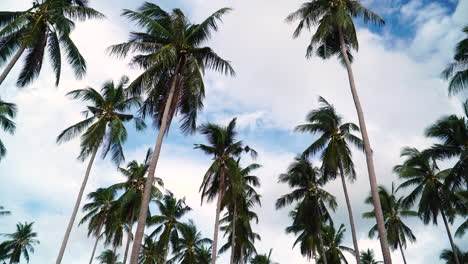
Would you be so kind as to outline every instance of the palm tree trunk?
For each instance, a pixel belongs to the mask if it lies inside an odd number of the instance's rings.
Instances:
[[[323,241],[322,234],[319,234],[318,239],[319,237],[320,247],[321,252],[322,256],[323,262],[325,264],[327,264],[327,261],[325,247]],[[321,230],[320,232],[322,232]]]
[[[126,264],[126,262],[128,255],[129,248],[132,238],[132,232],[134,220],[134,209],[132,209],[130,217],[130,222],[128,235],[125,250],[124,255],[123,264]]]
[[[0,76],[0,85],[1,85],[8,75],[11,70],[17,62],[25,50],[26,47],[23,44],[18,51],[16,53],[9,63]]]
[[[169,93],[164,110],[159,131],[154,150],[149,169],[144,191],[143,198],[139,215],[137,227],[131,253],[130,264],[137,264],[145,227],[150,199],[151,193],[151,187],[153,186],[155,171],[158,161],[161,149],[164,136],[169,125],[169,113],[172,102],[174,97],[176,85],[178,81],[178,76],[181,69],[184,63],[184,59],[182,57],[175,70],[174,75]]]
[[[96,241],[94,245],[92,253],[89,264],[92,264],[98,243],[98,242],[100,238],[101,231],[104,224],[104,220],[107,216],[107,214],[105,214],[103,219],[102,220],[99,225],[99,227],[97,231]]]
[[[401,244],[401,243],[399,239],[398,244],[400,249],[404,264],[407,264],[406,259],[404,253],[404,251]]]
[[[354,219],[351,205],[350,201],[346,184],[346,180],[344,176],[344,172],[341,162],[339,165],[340,174],[344,193],[347,207],[348,210],[349,220],[351,228],[353,244],[355,252],[356,262],[358,264],[360,264],[361,261],[356,232]]]
[[[447,234],[449,238],[450,243],[452,248],[453,256],[454,254],[454,259],[456,264],[460,264],[457,251],[451,234],[447,220],[445,214],[443,210],[441,210],[441,214],[446,228]]]
[[[218,199],[217,203],[215,220],[214,231],[212,249],[212,257],[211,264],[215,264],[216,263],[217,253],[218,235],[219,229],[219,221],[221,210],[223,195],[225,172],[223,168],[221,168],[220,178],[220,187],[218,193]]]
[[[234,258],[236,242],[236,222],[237,212],[236,203],[234,200],[233,218],[232,225],[233,223],[232,234],[231,247],[231,251],[230,264],[234,264]]]
[[[240,259],[239,264],[244,264],[244,252],[241,248],[240,257]]]
[[[90,174],[91,169],[95,159],[97,152],[98,148],[97,146],[94,150],[90,159],[88,165],[78,196],[76,200],[72,215],[71,216],[66,231],[64,238],[62,242],[58,257],[57,256],[56,264],[60,264],[62,260],[67,243],[73,226],[76,218],[77,213],[79,209],[83,194]]]
[[[383,258],[385,264],[391,264],[392,262],[385,228],[383,215],[378,191],[378,187],[373,160],[373,152],[371,148],[366,126],[364,115],[355,84],[354,77],[350,61],[348,57],[343,33],[341,28],[339,26],[339,37],[341,52],[343,56],[345,63],[348,75],[350,87],[357,113],[361,132],[364,144],[367,165],[372,197],[373,199],[374,208],[381,247]]]

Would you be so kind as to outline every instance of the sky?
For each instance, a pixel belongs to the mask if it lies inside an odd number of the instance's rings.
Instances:
[[[299,7],[303,0],[162,0],[153,2],[168,10],[175,7],[182,8],[192,21],[198,22],[221,7],[231,7],[235,10],[224,17],[220,30],[208,44],[219,54],[230,61],[238,74],[235,78],[207,72],[205,79],[207,97],[198,123],[211,122],[226,124],[234,117],[238,118],[239,138],[258,151],[259,157],[255,162],[263,166],[256,172],[261,181],[262,206],[255,209],[259,216],[259,223],[253,227],[263,238],[256,245],[260,254],[273,248],[272,259],[283,264],[302,264],[307,262],[293,246],[294,236],[283,232],[290,222],[287,209],[276,211],[273,205],[279,196],[288,192],[287,187],[277,183],[278,175],[284,172],[296,154],[300,153],[314,140],[314,136],[298,134],[293,131],[295,126],[303,123],[307,112],[318,106],[317,97],[322,96],[332,103],[347,121],[358,123],[349,88],[346,71],[336,59],[323,61],[315,57],[307,60],[304,56],[310,33],[305,31],[298,39],[291,38],[295,25],[285,23],[284,18]],[[82,80],[76,80],[68,66],[64,66],[60,87],[55,87],[51,67],[46,63],[40,76],[34,83],[22,89],[14,85],[22,64],[17,64],[0,89],[1,99],[18,104],[17,129],[15,136],[0,133],[9,153],[0,163],[0,204],[12,211],[12,215],[0,218],[0,233],[11,233],[18,222],[33,221],[40,243],[31,259],[32,264],[52,263],[56,257],[86,166],[76,159],[79,152],[79,139],[59,146],[54,141],[60,131],[82,119],[81,112],[86,104],[65,97],[67,92],[89,86],[99,89],[106,80],[119,80],[124,74],[134,78],[140,71],[128,65],[129,60],[109,57],[105,51],[108,46],[128,40],[128,32],[138,28],[120,15],[122,8],[135,9],[144,1],[138,0],[122,0],[106,1],[90,0],[91,6],[108,16],[105,20],[79,23],[71,36],[88,62],[88,73]],[[357,86],[365,114],[373,150],[378,183],[387,186],[399,182],[391,168],[401,162],[400,150],[407,145],[423,149],[435,142],[424,137],[424,129],[442,116],[454,113],[461,114],[461,97],[447,97],[447,83],[440,78],[440,73],[452,56],[455,43],[462,38],[461,28],[467,23],[468,0],[429,1],[425,0],[363,0],[363,4],[381,14],[388,23],[382,28],[371,28],[357,22],[360,47],[353,64]],[[193,210],[187,218],[194,219],[204,236],[212,238],[215,204],[200,204],[199,184],[212,159],[192,147],[196,144],[205,142],[203,136],[181,134],[175,121],[164,143],[156,174],[164,180],[165,187],[179,197],[185,196]],[[371,207],[363,203],[370,190],[364,155],[353,150],[358,179],[348,186],[355,217],[360,249],[372,248],[381,260],[379,241],[366,235],[376,221],[361,218],[362,213],[370,211]],[[419,219],[407,221],[417,237],[417,243],[407,245],[406,254],[409,264],[440,263],[438,256],[449,244],[442,222],[437,226],[424,226]],[[85,226],[75,226],[62,263],[76,264],[88,261],[94,240],[87,238]],[[157,131],[150,126],[145,132],[135,132],[132,127],[125,148],[126,161],[143,161],[147,149],[154,144]],[[98,159],[95,164],[85,193],[125,180],[110,161]],[[352,246],[347,213],[340,181],[329,183],[325,188],[337,197],[339,206],[334,215],[335,222],[345,224],[347,230],[344,245]],[[25,10],[31,5],[30,0],[2,0],[0,10]],[[393,263],[403,264],[398,250],[392,253]],[[468,249],[468,241],[456,237],[455,242],[462,248]],[[228,263],[228,254],[223,254],[218,263]],[[455,231],[458,221],[451,228]],[[245,159],[245,164],[253,161]]]

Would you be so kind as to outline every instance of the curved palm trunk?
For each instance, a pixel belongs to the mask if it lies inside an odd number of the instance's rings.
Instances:
[[[96,241],[94,245],[92,253],[89,264],[91,264],[94,258],[94,257],[98,243],[98,242],[100,238],[102,228],[104,224],[104,220],[107,216],[107,213],[106,213],[103,218],[99,225],[99,227],[97,231]]]
[[[224,191],[223,193],[225,178],[225,172],[223,168],[221,168],[220,178],[220,185],[216,210],[215,222],[213,239],[212,250],[212,259],[211,263],[214,264],[216,263],[217,255],[218,234],[219,230],[219,221],[221,210],[223,195]]]
[[[373,152],[371,148],[366,126],[364,115],[355,84],[354,77],[350,61],[348,57],[343,33],[340,27],[339,29],[339,38],[341,51],[345,62],[349,80],[350,88],[353,98],[358,116],[359,124],[364,144],[369,178],[377,225],[383,258],[385,264],[390,264],[392,263],[384,222],[383,214],[381,206],[379,194],[373,159]]]
[[[234,200],[233,218],[233,223],[232,221],[233,226],[232,231],[231,251],[230,264],[234,264],[234,259],[236,242],[236,224],[237,210],[236,203]]]
[[[1,85],[8,75],[23,53],[25,51],[26,47],[24,45],[20,47],[20,48],[16,53],[0,76],[0,85]]]
[[[346,180],[344,176],[344,172],[341,164],[339,164],[339,167],[342,184],[343,190],[345,197],[348,212],[351,229],[353,244],[355,252],[356,262],[358,264],[360,264],[361,261],[356,232],[354,219],[351,205],[350,201],[346,184]]]
[[[128,235],[125,250],[124,255],[123,264],[126,264],[126,262],[128,255],[129,248],[132,238],[132,232],[134,221],[134,209],[132,209],[130,217],[130,223]]]
[[[441,214],[446,228],[447,234],[452,248],[453,256],[454,254],[454,259],[456,264],[460,264],[457,251],[451,233],[445,214],[443,210],[441,210]]]
[[[319,237],[320,247],[321,253],[323,257],[322,260],[323,258],[323,263],[326,264],[327,264],[327,261],[325,249],[323,241],[322,234],[319,234],[318,239]]]
[[[404,264],[407,264],[406,259],[404,254],[404,250],[403,249],[400,241],[398,241],[398,244],[400,249]]]
[[[90,173],[93,164],[97,153],[98,147],[96,147],[92,154],[91,158],[90,158],[84,178],[74,207],[73,212],[70,218],[62,244],[56,262],[56,264],[60,264],[62,260],[67,243],[73,226],[76,218],[77,213],[79,209],[82,198]]]
[[[177,65],[175,70],[174,75],[169,93],[162,117],[161,124],[155,146],[153,154],[149,168],[148,175],[145,185],[145,188],[141,205],[141,209],[139,214],[137,227],[131,253],[130,264],[137,264],[145,227],[150,199],[151,189],[154,179],[155,171],[158,161],[162,145],[163,140],[166,130],[169,125],[169,115],[170,107],[172,103],[174,96],[179,73],[184,62],[182,58]]]

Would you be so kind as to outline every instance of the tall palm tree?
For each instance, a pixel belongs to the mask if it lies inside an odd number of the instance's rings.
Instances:
[[[137,218],[136,217],[140,212],[149,168],[152,155],[152,150],[148,149],[144,162],[140,163],[135,160],[129,162],[126,168],[119,168],[119,172],[127,178],[125,182],[115,184],[109,187],[118,191],[123,191],[122,195],[118,199],[120,207],[119,210],[119,215],[123,218],[122,221],[129,224],[129,230],[125,250],[123,262],[124,264],[126,263],[130,244],[133,239],[133,225]],[[156,186],[152,185],[151,188],[152,189],[151,196],[152,199],[159,199],[162,195],[160,190]],[[157,177],[153,179],[158,185],[163,186],[163,180]]]
[[[19,263],[22,256],[29,264],[30,257],[30,253],[34,253],[34,246],[40,243],[36,238],[38,233],[33,232],[33,226],[34,222],[29,223],[25,222],[26,223],[18,223],[16,226],[16,232],[9,234],[5,234],[7,240],[3,242],[0,247],[4,249],[7,253],[6,255],[9,259],[9,264]]]
[[[254,244],[256,239],[260,240],[260,236],[252,230],[251,221],[256,221],[258,224],[258,215],[250,209],[256,205],[261,205],[260,196],[254,188],[261,186],[257,176],[252,175],[253,171],[261,167],[259,164],[251,164],[243,168],[239,165],[239,159],[236,166],[229,166],[228,171],[229,179],[227,183],[227,188],[223,200],[223,205],[228,208],[228,211],[220,222],[227,225],[220,227],[228,237],[227,243],[220,248],[219,253],[225,252],[231,247],[231,254],[230,263],[232,264],[246,261],[252,253],[256,252]]]
[[[445,261],[446,263],[444,264],[456,264],[457,262],[455,261],[453,251],[449,249],[444,249],[440,255],[440,259]],[[461,259],[462,263],[468,263],[468,251],[462,252],[459,247],[455,246],[455,250],[459,253],[456,255],[460,256],[460,261]]]
[[[100,188],[95,191],[88,194],[88,199],[92,201],[84,205],[82,209],[86,214],[79,223],[81,225],[88,221],[88,236],[92,235],[96,237],[96,241],[94,245],[90,260],[90,264],[92,263],[98,243],[99,239],[101,238],[102,232],[101,232],[106,221],[113,204],[115,201],[115,190],[108,188]]]
[[[335,229],[333,223],[329,223],[331,224],[323,227],[323,232],[324,242],[326,249],[325,255],[321,255],[319,259],[317,260],[317,264],[321,264],[325,263],[326,258],[327,263],[331,263],[336,264],[342,263],[346,264],[348,263],[343,253],[346,251],[354,255],[354,250],[348,247],[342,245],[345,229],[343,224],[341,224],[338,230]]]
[[[60,144],[70,140],[82,133],[81,138],[81,151],[79,157],[80,161],[90,157],[82,184],[80,188],[76,202],[65,233],[64,238],[57,259],[56,264],[62,263],[61,262],[82,198],[98,149],[102,148],[102,157],[105,158],[110,150],[113,162],[120,164],[124,159],[122,144],[127,140],[127,133],[124,123],[134,119],[138,131],[146,127],[141,119],[132,116],[126,112],[135,106],[139,106],[139,97],[135,96],[128,96],[124,89],[128,81],[128,77],[123,76],[117,85],[112,81],[107,81],[102,88],[100,93],[91,87],[84,89],[75,90],[68,93],[73,99],[79,99],[91,103],[84,112],[86,119],[66,129],[57,137],[57,143]]]
[[[0,127],[6,132],[10,134],[14,133],[16,128],[16,124],[11,120],[16,117],[17,109],[16,105],[12,103],[8,103],[4,101],[0,98]],[[7,151],[3,143],[0,138],[0,160],[5,156]]]
[[[98,259],[100,264],[121,264],[119,263],[121,262],[117,263],[117,261],[119,255],[114,252],[111,250],[106,250],[102,252],[97,258]]]
[[[459,42],[457,44],[455,48],[455,54],[453,59],[454,61],[448,64],[448,65],[442,74],[445,79],[450,79],[448,90],[450,94],[456,94],[468,87],[468,25],[463,28],[463,32],[465,33],[465,38]]]
[[[197,259],[197,251],[207,245],[211,245],[211,240],[207,238],[203,238],[201,234],[197,229],[192,220],[182,226],[180,230],[180,236],[177,240],[173,241],[174,245],[174,257],[167,262],[169,264],[179,263],[180,264],[198,264]]]
[[[197,263],[200,264],[210,264],[211,262],[211,254],[212,250],[211,247],[203,246],[198,248],[196,253],[197,257]]]
[[[213,156],[213,162],[205,174],[200,188],[202,200],[212,201],[217,197],[217,201],[214,230],[212,253],[212,264],[216,263],[220,213],[223,208],[223,201],[227,183],[229,181],[228,168],[235,168],[237,165],[236,159],[244,152],[250,152],[254,159],[257,155],[256,151],[247,146],[244,146],[243,142],[236,139],[237,131],[235,130],[236,122],[235,118],[225,127],[210,123],[203,124],[199,129],[200,133],[206,136],[209,145],[200,144],[196,144],[195,148],[204,152],[205,154]]]
[[[382,208],[384,215],[386,231],[387,231],[387,238],[393,250],[400,249],[404,263],[407,264],[406,259],[404,254],[403,247],[406,247],[406,241],[415,242],[416,238],[410,228],[403,222],[402,218],[414,217],[418,216],[418,212],[410,210],[407,205],[403,202],[404,197],[396,198],[396,191],[392,182],[392,188],[390,193],[384,186],[379,186],[379,190],[380,200],[382,204]],[[376,214],[373,211],[362,214],[364,218],[374,218]],[[377,229],[377,225],[374,225],[369,232],[369,237],[373,238]],[[372,196],[369,196],[364,203],[372,204]]]
[[[162,262],[162,258],[161,253],[158,248],[158,243],[153,240],[150,236],[146,236],[143,244],[141,252],[139,256],[138,264],[157,264],[164,263],[166,262]]]
[[[320,249],[324,256],[324,243],[322,235],[324,221],[329,219],[328,207],[334,211],[337,206],[335,197],[322,188],[326,181],[321,177],[319,168],[313,166],[311,162],[304,156],[302,155],[295,158],[295,160],[289,167],[286,173],[279,176],[279,182],[287,184],[292,191],[289,193],[280,197],[276,202],[276,209],[282,208],[293,203],[297,203],[296,210],[291,213],[293,220],[293,225],[285,231],[291,233],[300,234],[294,244],[301,243],[301,254],[309,259],[316,254],[316,249]]]
[[[463,103],[464,116],[451,115],[443,117],[437,121],[426,130],[426,136],[437,139],[441,142],[433,145],[427,152],[433,157],[439,159],[448,159],[455,158],[457,161],[450,173],[447,177],[446,182],[450,187],[452,189],[456,191],[468,188],[468,170],[466,169],[468,165],[468,147],[466,143],[468,140],[468,100]]]
[[[380,26],[385,23],[383,19],[375,13],[363,6],[360,1],[352,0],[310,0],[302,5],[298,10],[290,14],[286,19],[289,22],[300,21],[293,35],[294,38],[298,37],[304,27],[310,30],[312,26],[317,26],[314,34],[307,49],[306,57],[310,58],[314,52],[322,59],[328,59],[337,55],[345,66],[347,70],[351,93],[355,104],[365,150],[371,190],[375,204],[376,218],[380,235],[380,241],[385,264],[391,264],[391,257],[386,238],[383,216],[379,201],[378,186],[373,159],[373,153],[368,135],[364,114],[360,101],[355,83],[353,70],[351,64],[353,58],[351,54],[353,50],[357,51],[359,46],[355,27],[353,19],[361,18],[365,24],[372,24]]]
[[[452,249],[456,263],[461,264],[458,259],[446,214],[452,207],[451,201],[452,197],[448,197],[450,190],[445,186],[443,180],[450,174],[450,169],[444,170],[440,170],[435,159],[428,154],[417,149],[407,147],[402,150],[401,156],[406,158],[403,164],[395,166],[394,170],[404,182],[397,188],[406,188],[415,186],[407,197],[402,202],[407,206],[412,206],[418,199],[418,213],[425,224],[431,222],[437,225],[438,214],[440,214],[444,222],[447,233]]]
[[[179,230],[183,224],[180,219],[188,213],[191,209],[185,202],[185,198],[181,199],[177,199],[170,191],[163,197],[162,201],[156,201],[160,214],[152,216],[150,220],[148,221],[148,225],[159,225],[152,233],[151,237],[157,233],[161,233],[157,244],[159,248],[160,252],[163,252],[163,263],[165,263],[167,259],[169,252],[169,246],[171,238],[176,239],[178,236]]]
[[[12,214],[11,213],[10,211],[5,210],[3,206],[0,206],[0,216],[4,216]]]
[[[145,116],[152,116],[159,127],[159,131],[149,171],[146,190],[138,222],[130,263],[136,264],[144,231],[148,205],[150,200],[149,186],[152,184],[164,136],[169,129],[173,117],[179,113],[182,117],[181,128],[183,132],[194,132],[196,128],[196,119],[198,111],[203,107],[204,90],[203,73],[206,69],[233,75],[234,71],[228,62],[217,55],[211,48],[202,46],[218,28],[217,22],[231,9],[224,8],[211,15],[200,24],[191,24],[181,9],[174,9],[170,14],[154,4],[146,2],[136,11],[124,10],[123,15],[144,28],[144,32],[132,32],[130,41],[112,46],[110,52],[124,58],[129,52],[140,53],[133,57],[132,62],[145,71],[132,83],[130,91],[135,94],[145,93],[147,98],[141,112]]]
[[[316,134],[320,137],[312,143],[304,152],[305,156],[313,155],[319,153],[321,154],[323,176],[325,180],[335,179],[340,174],[344,194],[348,211],[349,220],[351,228],[354,250],[356,252],[359,252],[356,230],[351,203],[348,192],[345,177],[346,174],[350,180],[354,180],[356,176],[350,148],[350,145],[354,145],[359,149],[363,150],[363,144],[360,138],[352,134],[352,132],[359,132],[358,126],[353,123],[343,123],[342,117],[337,113],[334,107],[323,98],[319,97],[320,108],[313,110],[308,114],[306,119],[308,123],[296,127],[296,131],[311,133],[314,135]],[[358,264],[360,263],[360,258],[359,253],[355,257]]]
[[[361,263],[364,264],[377,264],[382,263],[384,262],[375,260],[375,258],[373,250],[369,249],[366,250],[368,251],[362,251],[361,254]]]
[[[263,254],[257,255],[250,260],[250,263],[253,264],[278,264],[278,263],[271,260],[272,249],[271,248],[268,254],[269,255]]]
[[[59,83],[62,67],[62,52],[66,55],[68,63],[71,65],[77,78],[83,77],[86,72],[86,62],[73,41],[71,40],[70,35],[75,26],[74,20],[79,21],[84,21],[88,19],[99,19],[104,18],[104,15],[93,9],[84,5],[85,1],[51,0],[35,0],[31,8],[25,11],[8,12],[4,11],[0,16],[0,67],[9,60],[8,64],[0,76],[0,86],[11,70],[26,50],[27,52],[24,65],[17,81],[17,85],[23,87],[30,83],[37,78],[41,70],[46,50],[48,51],[52,68],[55,74],[57,87]]]

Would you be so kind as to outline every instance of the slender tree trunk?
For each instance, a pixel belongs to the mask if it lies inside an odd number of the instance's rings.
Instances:
[[[8,64],[0,76],[0,85],[1,85],[8,75],[14,66],[25,50],[26,47],[23,44]]]
[[[399,239],[398,244],[400,249],[404,264],[407,264],[406,259],[404,253],[404,251],[401,244],[401,243]]]
[[[143,236],[146,223],[147,216],[151,193],[151,188],[153,184],[155,172],[159,157],[164,136],[167,128],[170,124],[168,123],[169,119],[169,113],[170,109],[174,96],[180,70],[184,63],[183,57],[178,63],[174,73],[174,78],[173,78],[166,104],[165,106],[161,123],[153,154],[149,168],[147,180],[146,180],[141,209],[139,214],[137,227],[131,253],[130,264],[137,264]]]
[[[220,185],[216,210],[215,222],[213,239],[212,250],[212,259],[211,263],[214,264],[216,263],[217,255],[218,234],[219,230],[219,221],[221,210],[223,196],[224,192],[223,193],[225,178],[225,172],[223,168],[221,168],[220,178]]]
[[[60,264],[62,260],[67,243],[73,226],[76,218],[77,213],[79,209],[83,194],[90,174],[92,166],[94,162],[97,153],[98,147],[96,147],[92,154],[91,158],[90,158],[86,172],[77,198],[75,204],[74,208],[67,227],[66,231],[56,262],[56,264]]]
[[[327,261],[325,248],[322,236],[322,234],[319,234],[318,238],[319,236],[320,248],[321,252],[323,261],[324,264],[327,264]]]
[[[241,248],[240,257],[240,259],[239,264],[244,264],[244,252]]]
[[[453,256],[454,254],[454,259],[456,264],[460,264],[457,249],[456,251],[456,247],[452,237],[451,232],[449,227],[448,222],[446,218],[445,213],[442,209],[441,211],[441,214],[446,228],[447,234],[452,248]]]
[[[236,241],[236,222],[237,212],[236,201],[234,201],[233,218],[232,225],[233,223],[232,233],[231,250],[230,264],[234,264],[234,260]]]
[[[367,165],[372,197],[373,201],[375,214],[383,258],[385,264],[391,264],[392,262],[385,228],[383,214],[378,191],[378,187],[373,160],[373,152],[371,148],[366,126],[364,115],[355,84],[354,77],[350,61],[348,57],[343,33],[341,28],[338,28],[339,32],[340,47],[345,62],[349,80],[350,88],[355,105],[358,117],[361,132],[364,144]]]
[[[134,209],[132,209],[130,217],[129,233],[128,234],[127,241],[124,254],[123,264],[126,264],[126,262],[128,254],[129,248],[132,238],[132,232],[134,221]]]
[[[96,241],[94,245],[92,253],[89,264],[91,264],[94,258],[94,257],[98,243],[98,242],[100,238],[102,228],[104,224],[104,220],[107,216],[107,212],[104,216],[104,219],[102,219],[99,225],[99,227],[97,231]]]
[[[346,184],[346,180],[344,175],[344,171],[341,162],[339,165],[340,174],[344,193],[348,212],[351,229],[353,244],[355,252],[356,263],[359,264],[361,263],[360,254],[356,232],[355,224],[351,205]]]

